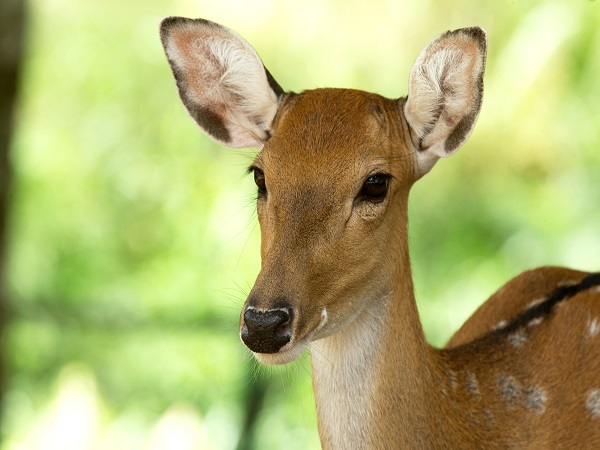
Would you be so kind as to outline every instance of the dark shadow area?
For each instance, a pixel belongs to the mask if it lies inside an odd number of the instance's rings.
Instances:
[[[10,304],[6,284],[6,261],[8,237],[8,217],[10,209],[12,175],[10,157],[11,138],[14,126],[15,110],[19,89],[19,80],[24,53],[25,5],[22,0],[12,0],[0,2],[0,346],[0,396],[3,400],[6,389],[8,375],[6,365],[4,348],[6,327],[10,320]]]

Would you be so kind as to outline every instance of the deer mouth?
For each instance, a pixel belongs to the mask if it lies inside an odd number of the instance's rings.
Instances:
[[[290,363],[297,359],[304,351],[310,342],[319,337],[319,333],[328,321],[327,309],[323,307],[320,320],[315,328],[303,336],[300,336],[294,333],[292,328],[295,312],[289,313],[289,318],[286,322],[282,322],[269,336],[261,339],[261,343],[257,345],[248,338],[248,326],[244,323],[241,328],[240,335],[243,342],[252,352],[256,359],[262,363],[270,365],[278,365]]]

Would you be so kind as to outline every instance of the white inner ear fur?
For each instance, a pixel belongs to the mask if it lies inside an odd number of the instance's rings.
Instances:
[[[208,41],[209,47],[220,66],[222,72],[212,87],[209,102],[226,105],[227,109],[226,121],[238,125],[232,135],[233,140],[243,139],[245,133],[250,133],[260,147],[269,138],[268,131],[277,111],[278,100],[275,94],[268,84],[262,62],[256,52],[244,41],[239,45],[232,41],[225,41],[213,38]]]
[[[170,31],[165,49],[168,57],[174,66],[179,69],[185,83],[185,94],[192,103],[209,110],[223,121],[230,135],[230,141],[222,143],[232,147],[261,147],[270,136],[270,126],[278,107],[278,98],[269,85],[263,64],[257,53],[249,44],[233,31],[215,24],[208,26],[183,24],[174,27]]]
[[[413,132],[413,143],[416,147],[419,167],[422,173],[428,172],[440,157],[446,157],[455,152],[470,134],[480,109],[482,92],[482,74],[485,63],[485,49],[470,33],[458,30],[440,36],[422,51],[414,65],[409,80],[409,94],[404,109],[405,116]],[[464,128],[453,134],[459,123]],[[481,30],[481,38],[485,40],[485,33]]]

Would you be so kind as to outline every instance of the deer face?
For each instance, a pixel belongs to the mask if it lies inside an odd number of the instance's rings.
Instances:
[[[375,307],[386,295],[386,280],[392,277],[389,267],[398,268],[392,263],[400,254],[389,234],[407,232],[402,229],[394,229],[405,214],[408,189],[415,178],[414,162],[401,113],[403,103],[358,91],[327,88],[291,96],[283,102],[275,124],[273,136],[264,146],[251,166],[258,188],[257,207],[262,239],[262,269],[243,309],[240,324],[242,341],[265,363],[283,363],[295,359],[310,341],[330,335],[348,324],[366,308]]]

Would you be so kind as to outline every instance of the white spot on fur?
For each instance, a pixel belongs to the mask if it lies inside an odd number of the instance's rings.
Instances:
[[[545,412],[547,400],[547,396],[544,390],[538,386],[529,386],[525,391],[525,402],[528,409],[537,414],[542,414]]]
[[[592,338],[597,336],[600,332],[600,322],[598,319],[594,318],[589,321],[588,326],[588,337]]]
[[[464,385],[466,389],[470,394],[473,397],[478,397],[479,395],[479,384],[475,374],[469,371],[465,371],[465,380]]]
[[[447,395],[446,383],[443,380],[439,372],[437,372],[434,374],[435,380],[440,390],[443,395]]]
[[[527,304],[526,309],[530,309],[542,303],[548,299],[545,298],[539,298],[535,300],[534,300]]]
[[[516,379],[512,376],[502,374],[497,377],[497,386],[501,397],[505,404],[505,406],[510,408],[515,406],[516,402],[518,401],[522,394],[521,386]]]
[[[543,317],[540,316],[533,319],[528,322],[527,327],[531,328],[540,325],[543,321]]]
[[[502,329],[508,325],[508,323],[506,320],[502,320],[497,323],[497,324],[492,327],[492,330],[498,330]]]
[[[578,285],[580,282],[581,281],[566,280],[568,281],[563,281],[558,283],[557,286],[560,287],[570,287]]]
[[[587,395],[586,402],[586,408],[591,412],[592,419],[596,419],[600,418],[600,389],[594,389],[589,391]]]
[[[474,409],[470,409],[469,414],[471,423],[477,426],[480,425],[480,421],[478,415],[478,411]]]
[[[527,337],[523,331],[519,330],[513,333],[512,333],[508,336],[508,340],[511,345],[515,348],[517,348],[521,346],[527,341]]]
[[[569,304],[569,302],[567,301],[559,301],[553,305],[553,309],[556,311],[559,310],[566,308]]]
[[[448,368],[446,370],[446,375],[451,389],[454,390],[457,388],[458,384],[457,378],[455,373],[452,369]]]
[[[318,329],[322,328],[327,322],[328,318],[326,307],[323,307],[323,309],[321,315],[321,319],[319,324],[317,328]]]

